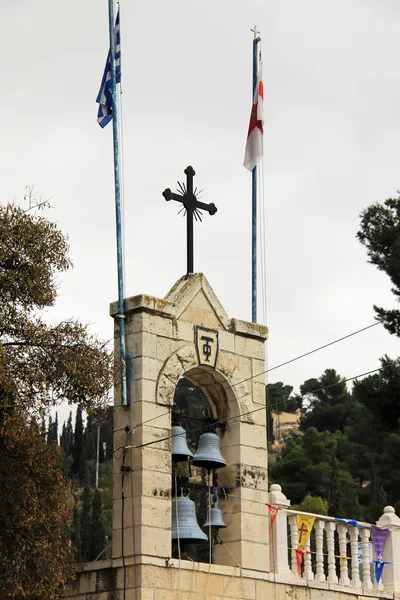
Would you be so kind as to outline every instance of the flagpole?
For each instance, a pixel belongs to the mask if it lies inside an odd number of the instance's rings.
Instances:
[[[121,368],[121,405],[127,405],[126,357],[125,344],[125,323],[124,290],[123,253],[122,232],[121,196],[120,175],[119,146],[119,127],[116,82],[115,49],[114,0],[108,0],[110,51],[112,111],[113,137],[114,173],[115,204],[116,216],[117,263],[118,271],[118,304],[119,334],[119,345]]]
[[[252,322],[257,322],[257,164],[252,171]],[[258,55],[257,53],[259,40],[257,28],[255,25],[252,31],[254,32],[253,47],[253,98],[256,90],[258,75]]]

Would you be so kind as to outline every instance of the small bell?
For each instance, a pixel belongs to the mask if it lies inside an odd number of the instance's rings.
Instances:
[[[200,436],[197,452],[191,460],[191,464],[198,467],[205,468],[209,470],[214,469],[218,469],[226,466],[227,463],[220,453],[220,443],[218,435],[215,433],[205,433]]]
[[[187,497],[182,495],[172,499],[172,540],[179,540],[180,542],[199,543],[209,540],[207,536],[200,528],[197,522],[194,502]]]
[[[180,462],[187,461],[188,457],[194,457],[187,445],[186,438],[186,433],[183,427],[178,425],[176,426],[172,426],[172,459],[174,463]]]
[[[228,526],[224,523],[221,509],[218,506],[218,498],[215,503],[214,507],[209,508],[207,514],[207,519],[203,527],[204,528],[210,527],[213,528],[224,528]]]

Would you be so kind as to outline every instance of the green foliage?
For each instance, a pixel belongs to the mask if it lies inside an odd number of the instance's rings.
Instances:
[[[315,497],[308,493],[299,505],[293,505],[292,508],[299,511],[323,515],[328,515],[328,501],[320,497]]]
[[[80,517],[80,542],[78,550],[78,560],[83,562],[91,560],[91,491],[89,486],[85,486],[83,494],[83,504]]]
[[[99,491],[97,488],[94,493],[91,518],[90,545],[90,559],[95,560],[102,553],[106,546],[106,539],[103,521],[101,496]]]
[[[300,388],[306,396],[307,407],[303,411],[301,422],[302,435],[293,435],[284,446],[280,456],[270,467],[270,474],[273,480],[279,483],[289,498],[297,505],[302,506],[308,496],[319,497],[327,504],[329,514],[337,517],[363,519],[373,523],[379,518],[385,505],[391,504],[400,510],[400,411],[398,399],[400,395],[400,361],[385,357],[381,359],[382,370],[378,373],[355,382],[352,392],[348,392],[344,380],[332,369],[327,369],[321,377],[307,380]],[[314,510],[301,508],[307,512],[317,512]]]
[[[268,402],[272,410],[276,413],[287,412],[294,413],[301,406],[298,396],[291,396],[294,387],[288,385],[284,385],[283,382],[276,382],[267,385],[266,394],[267,392]]]
[[[59,455],[58,449],[54,444],[48,445],[44,443],[36,425],[28,426],[24,415],[15,414],[5,416],[0,423],[0,582],[1,598],[39,600],[55,600],[61,598],[63,589],[73,571],[72,556],[70,546],[64,536],[67,515],[65,503],[65,497],[70,488],[68,481],[57,466]]]
[[[386,273],[390,278],[393,285],[392,291],[397,301],[400,301],[400,197],[393,199],[389,197],[383,204],[375,203],[361,213],[361,230],[356,234],[361,243],[366,247],[370,262]],[[383,308],[374,306],[378,319],[390,333],[400,336],[400,310],[387,310]]]
[[[328,430],[332,432],[339,431],[344,431],[345,426],[350,424],[357,418],[358,410],[358,405],[353,400],[347,389],[345,380],[338,375],[334,369],[327,369],[321,377],[307,380],[300,386],[300,390],[303,397],[303,405],[309,404],[304,410],[300,422],[300,429],[304,431],[313,426],[320,431]]]
[[[90,411],[104,406],[113,380],[112,357],[102,342],[89,333],[87,326],[74,319],[49,325],[45,310],[54,305],[58,290],[58,275],[71,267],[66,236],[51,222],[32,210],[32,202],[27,210],[12,203],[0,206],[0,488],[0,589],[2,598],[41,600],[54,600],[62,595],[68,577],[73,571],[71,544],[65,537],[66,517],[66,500],[70,486],[60,468],[69,471],[75,457],[75,470],[79,465],[72,435],[72,420],[62,430],[62,453],[58,448],[58,418],[50,418],[47,426],[44,417],[40,429],[32,420],[32,414],[43,416],[48,408],[66,400]]]

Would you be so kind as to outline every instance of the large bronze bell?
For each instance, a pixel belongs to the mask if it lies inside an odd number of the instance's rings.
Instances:
[[[218,469],[226,466],[226,462],[220,452],[220,443],[218,435],[215,433],[205,433],[200,436],[197,452],[191,460],[191,464],[198,467],[205,468],[209,470],[214,469]]]
[[[186,433],[183,427],[177,425],[172,427],[172,460],[176,463],[180,462],[187,461],[188,457],[193,457],[193,454],[188,447],[186,441]]]
[[[207,519],[203,527],[204,528],[210,527],[213,528],[223,528],[227,527],[223,520],[222,512],[218,505],[218,499],[214,506],[208,509],[207,515]]]
[[[197,522],[194,502],[187,497],[182,495],[172,499],[172,539],[182,542],[193,543],[200,543],[208,540],[207,536],[200,528]]]

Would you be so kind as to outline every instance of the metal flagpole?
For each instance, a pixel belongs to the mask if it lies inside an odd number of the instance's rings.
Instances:
[[[257,164],[252,171],[252,322],[257,322]],[[254,26],[253,33],[254,31],[253,48],[253,99],[256,90],[258,74],[258,44],[260,40],[256,26]]]
[[[115,48],[114,0],[108,0],[109,16],[109,25],[110,51],[112,108],[114,172],[116,222],[117,254],[118,278],[118,301],[119,335],[119,344],[121,367],[121,405],[127,405],[126,357],[125,346],[125,321],[124,298],[124,279],[123,264],[122,231],[121,198],[119,148],[119,137],[118,114],[116,83]]]

